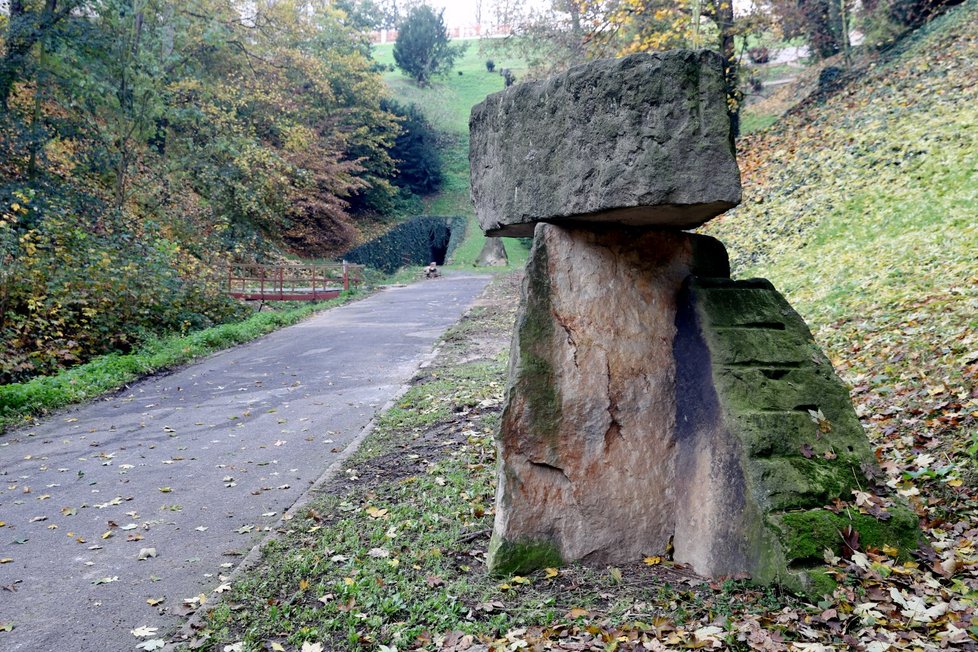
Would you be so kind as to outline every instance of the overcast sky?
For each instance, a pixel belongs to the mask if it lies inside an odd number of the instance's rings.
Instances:
[[[426,0],[426,4],[437,9],[445,9],[444,19],[447,26],[468,26],[476,23],[476,17],[477,13],[476,6],[481,3],[477,0]],[[483,22],[491,21],[493,13],[494,0],[481,0],[483,18]],[[525,7],[538,7],[546,4],[548,0],[525,0],[521,4]]]

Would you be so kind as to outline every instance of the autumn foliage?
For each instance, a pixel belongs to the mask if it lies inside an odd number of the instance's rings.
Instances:
[[[404,192],[397,186],[399,162],[391,155],[404,120],[382,105],[386,91],[364,38],[344,12],[325,3],[311,11],[305,2],[279,0],[246,7],[230,0],[41,0],[12,3],[10,15],[0,16],[0,384],[46,374],[101,353],[128,349],[155,335],[199,328],[234,317],[241,310],[221,296],[214,274],[224,260],[275,256],[283,249],[320,256],[335,255],[360,240],[360,222],[374,219]]]

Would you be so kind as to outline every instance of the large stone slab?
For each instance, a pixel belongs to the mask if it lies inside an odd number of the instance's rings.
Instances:
[[[837,514],[823,508],[837,500],[852,501],[854,488],[887,494],[885,487],[872,488],[877,463],[843,386],[804,322],[767,280],[731,281],[725,249],[716,239],[681,232],[573,227],[538,224],[527,268],[512,350],[507,397],[500,428],[496,519],[488,564],[497,573],[523,572],[568,561],[625,562],[664,552],[671,539],[676,560],[710,576],[749,574],[757,581],[804,589],[818,588],[818,568],[825,548],[841,552],[843,529],[855,527],[864,546],[891,545],[905,552],[917,542],[916,518],[901,501],[892,499],[885,513],[867,514],[854,507]]]
[[[721,57],[710,51],[680,51],[635,55],[578,66],[547,80],[521,84],[492,95],[472,110],[470,121],[470,162],[472,195],[481,228],[490,236],[531,236],[536,222],[588,221],[683,229],[695,227],[739,203],[741,189],[726,107]]]

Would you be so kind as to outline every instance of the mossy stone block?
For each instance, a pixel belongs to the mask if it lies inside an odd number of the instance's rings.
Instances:
[[[843,530],[850,526],[857,532],[860,549],[891,547],[899,550],[899,558],[905,560],[909,558],[909,553],[919,545],[921,536],[916,515],[905,505],[898,503],[888,509],[889,518],[883,519],[849,510],[837,514],[827,509],[813,509],[801,511],[791,511],[772,516],[771,522],[779,529],[786,560],[790,565],[799,566],[822,562],[825,549],[837,554],[843,554]]]
[[[564,561],[556,547],[548,541],[508,541],[499,536],[494,534],[491,540],[487,554],[487,561],[490,573],[500,577],[530,572],[543,568],[563,566]]]

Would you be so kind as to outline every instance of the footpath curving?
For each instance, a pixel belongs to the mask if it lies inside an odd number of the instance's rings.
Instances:
[[[458,319],[490,280],[485,275],[455,275],[383,292],[359,302],[339,307],[240,347],[223,352],[172,373],[143,381],[108,399],[50,417],[35,427],[12,432],[0,440],[0,607],[0,625],[13,625],[12,631],[0,632],[0,647],[8,652],[50,650],[68,647],[79,652],[132,649],[145,640],[161,639],[181,623],[190,605],[221,593],[224,579],[334,461],[342,455],[377,412],[412,375],[441,334]]]

